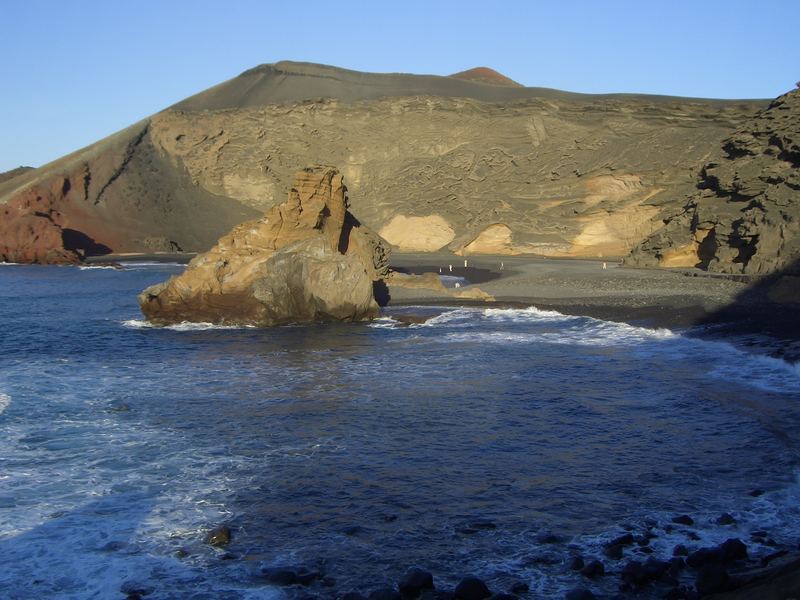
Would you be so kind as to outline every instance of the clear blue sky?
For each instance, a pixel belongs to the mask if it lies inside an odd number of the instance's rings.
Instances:
[[[325,63],[362,71],[448,74],[476,66],[490,66],[521,83],[589,93],[634,92],[721,98],[773,97],[791,89],[800,77],[800,0],[664,0],[446,1],[268,1],[232,0],[216,2],[200,0],[3,0],[0,21],[0,172],[22,164],[38,166],[110,134],[181,99],[234,76],[258,64],[286,59]]]

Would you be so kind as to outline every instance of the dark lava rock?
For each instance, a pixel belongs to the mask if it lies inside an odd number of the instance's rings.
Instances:
[[[556,544],[562,541],[560,537],[550,532],[546,532],[541,534],[537,536],[535,541],[539,544],[545,545],[548,544]]]
[[[646,580],[643,565],[640,561],[631,561],[623,567],[621,574],[621,578],[624,584],[633,587],[638,587],[644,584]]]
[[[207,544],[217,547],[220,547],[229,544],[232,538],[232,534],[230,528],[223,525],[214,529],[207,535],[205,540]]]
[[[672,518],[671,521],[676,524],[687,525],[685,526],[690,526],[694,525],[694,520],[688,515],[681,515]]]
[[[687,564],[693,568],[698,569],[710,564],[727,564],[748,558],[746,545],[737,538],[728,539],[718,546],[714,547],[701,548],[690,554],[686,559]]]
[[[723,565],[717,564],[713,564],[703,567],[698,573],[695,584],[698,593],[702,595],[707,595],[726,591],[729,585],[729,577],[726,569]]]
[[[634,544],[634,537],[632,533],[626,533],[612,540],[605,545],[606,547],[619,546],[626,546]]]
[[[752,497],[759,497],[761,496],[766,492],[762,489],[755,489],[751,491],[750,490],[749,495]]]
[[[381,588],[370,593],[369,600],[401,600],[401,596],[399,592],[389,587],[384,587],[386,588]]]
[[[644,547],[649,545],[651,540],[653,536],[643,535],[644,536],[637,537],[635,540],[636,544],[641,547]]]
[[[345,535],[350,536],[355,536],[362,532],[362,527],[358,525],[352,525],[344,528],[342,531]]]
[[[456,587],[454,591],[454,597],[460,600],[483,600],[484,598],[488,598],[492,595],[485,583],[480,579],[473,577],[469,577],[462,580]]]
[[[643,566],[643,571],[647,579],[652,581],[659,580],[666,576],[671,566],[670,562],[659,560],[653,557],[649,557]]]
[[[398,588],[401,595],[405,598],[417,598],[424,589],[434,589],[433,578],[432,573],[417,568],[409,570],[398,582]]]
[[[696,600],[697,596],[693,589],[688,589],[686,586],[677,586],[670,589],[663,597],[664,600]]]
[[[238,559],[238,555],[237,555],[233,553],[227,552],[220,556],[220,560],[227,561],[234,560]]]
[[[620,560],[623,556],[623,546],[618,544],[618,545],[609,546],[604,549],[604,554],[609,558],[615,560]]]
[[[497,528],[496,524],[490,521],[486,520],[480,520],[469,523],[468,528],[478,530],[492,530]]]
[[[294,584],[297,579],[297,574],[293,569],[281,567],[270,567],[262,569],[262,574],[269,583],[281,586],[286,586]]]
[[[603,563],[597,560],[593,560],[586,565],[581,571],[582,575],[590,579],[595,579],[601,577],[605,575],[605,569]]]
[[[701,548],[694,551],[689,554],[686,559],[686,563],[691,567],[695,569],[699,569],[708,564],[719,562],[719,554],[717,548]]]
[[[350,591],[344,594],[341,598],[341,600],[368,600],[365,596],[357,592]]]
[[[517,595],[527,593],[530,589],[528,584],[522,581],[518,581],[513,584],[510,588],[510,592]]]
[[[596,596],[589,590],[585,588],[575,588],[567,592],[565,596],[565,600],[596,600]]]
[[[515,595],[507,593],[498,593],[491,596],[490,600],[519,600],[519,598]]]
[[[739,560],[746,560],[748,557],[747,547],[739,538],[733,538],[727,540],[719,546],[723,562],[729,563]]]
[[[731,514],[727,513],[723,513],[721,516],[716,519],[716,524],[721,525],[728,525],[735,524],[736,520]]]
[[[569,568],[574,571],[579,571],[583,569],[585,565],[583,557],[577,556],[572,558],[569,564]]]
[[[317,580],[322,578],[322,573],[317,571],[313,571],[303,568],[299,568],[295,573],[295,583],[304,586],[308,586]]]

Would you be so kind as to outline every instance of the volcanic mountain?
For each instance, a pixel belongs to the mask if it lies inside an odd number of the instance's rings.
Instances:
[[[282,200],[296,170],[310,164],[335,165],[343,172],[354,215],[400,250],[425,251],[444,249],[460,253],[525,253],[569,257],[620,257],[657,231],[696,188],[696,172],[745,121],[769,103],[761,100],[716,100],[623,94],[591,95],[520,86],[484,67],[452,76],[364,73],[308,63],[281,62],[262,65],[187,99],[90,146],[44,166],[0,182],[0,252],[8,261],[30,228],[7,226],[18,214],[36,222],[51,242],[61,230],[65,250],[78,257],[103,251],[126,252],[173,250],[205,251],[237,223],[254,218]],[[37,257],[63,255],[36,251]]]

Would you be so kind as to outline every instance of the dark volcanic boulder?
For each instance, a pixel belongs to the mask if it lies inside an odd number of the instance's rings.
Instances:
[[[240,224],[208,252],[194,258],[184,273],[145,290],[139,297],[140,309],[149,320],[161,324],[186,321],[265,326],[302,322],[362,320],[376,315],[379,307],[374,295],[388,269],[388,252],[380,237],[364,227],[347,211],[347,196],[342,176],[333,167],[316,167],[299,172],[286,202],[269,210],[261,219]]]

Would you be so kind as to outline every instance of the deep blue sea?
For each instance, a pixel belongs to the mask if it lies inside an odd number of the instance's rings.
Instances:
[[[778,545],[800,541],[800,370],[797,365],[740,349],[735,344],[533,309],[397,307],[372,324],[225,329],[194,324],[157,329],[140,320],[136,293],[182,269],[179,265],[130,264],[126,269],[0,266],[0,598],[121,598],[136,590],[149,599],[275,598],[300,595],[297,589],[273,587],[260,574],[265,567],[302,565],[327,575],[303,592],[326,599],[353,590],[365,593],[396,580],[412,565],[432,571],[438,587],[447,588],[467,574],[482,577],[498,592],[519,579],[531,585],[530,598],[561,598],[564,589],[587,582],[564,566],[571,555],[600,556],[603,543],[630,528],[655,534],[648,546],[655,556],[668,557],[677,542],[696,547],[740,536],[755,557],[773,550],[750,539],[753,530],[763,530]],[[208,531],[224,523],[232,529],[233,541],[224,549],[203,542]],[[404,313],[430,316],[428,322],[407,326],[392,318]],[[616,589],[616,579],[588,583],[598,594]],[[678,514],[692,515],[695,527],[666,526]],[[723,511],[736,517],[736,525],[713,524]],[[647,556],[636,545],[626,557]],[[622,566],[604,558],[610,571]]]

